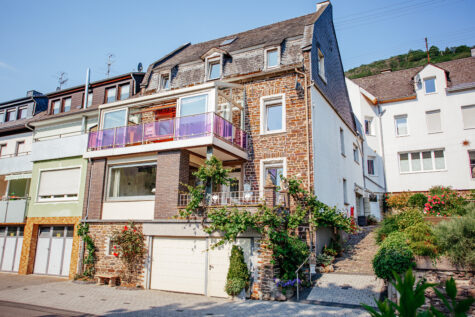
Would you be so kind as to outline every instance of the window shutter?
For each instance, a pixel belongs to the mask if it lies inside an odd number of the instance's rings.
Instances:
[[[428,133],[434,133],[442,131],[441,127],[441,123],[440,110],[433,110],[435,111],[430,111],[426,112],[427,127]]]
[[[79,189],[80,175],[80,168],[70,168],[72,169],[67,169],[47,171],[41,171],[39,189],[38,196],[63,195],[78,194]]]
[[[464,129],[475,128],[475,105],[470,105],[472,106],[466,106],[462,107],[462,113],[464,125]]]

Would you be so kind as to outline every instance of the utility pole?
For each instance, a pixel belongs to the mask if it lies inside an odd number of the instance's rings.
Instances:
[[[68,81],[67,74],[67,73],[61,71],[60,73],[59,71],[57,78],[58,78],[58,82],[59,86],[58,85],[57,90],[61,90],[62,89],[62,85],[66,83]]]
[[[428,46],[428,40],[426,36],[425,40],[426,50],[428,63],[430,63],[430,56]]]
[[[113,55],[115,54],[109,53],[108,56],[108,60],[106,64],[107,64],[107,70],[106,74],[108,78],[110,75],[111,69],[111,65],[115,62],[111,59],[116,56]]]

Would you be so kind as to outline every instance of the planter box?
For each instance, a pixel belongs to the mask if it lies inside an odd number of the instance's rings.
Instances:
[[[416,265],[416,269],[419,270],[426,270],[449,271],[460,271],[469,272],[470,270],[471,269],[460,268],[462,267],[455,266],[445,257],[441,257],[436,260],[435,265],[434,264],[434,260],[429,257],[425,256],[417,256],[415,257]]]
[[[442,221],[449,221],[456,218],[457,217],[439,217],[431,216],[428,216],[424,217],[424,220],[431,223],[431,224],[436,225]]]

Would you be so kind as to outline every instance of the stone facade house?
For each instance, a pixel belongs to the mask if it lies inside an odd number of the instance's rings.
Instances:
[[[148,288],[225,297],[224,287],[231,245],[208,249],[220,236],[206,234],[199,223],[173,218],[188,200],[182,184],[194,184],[193,173],[212,154],[233,170],[235,181],[231,185],[214,188],[211,196],[214,204],[255,208],[265,197],[267,179],[280,186],[280,175],[297,177],[326,204],[338,206],[342,211],[356,216],[363,211],[365,191],[361,163],[353,153],[361,151],[361,141],[350,104],[332,18],[332,6],[328,1],[318,4],[315,13],[202,43],[184,45],[150,65],[140,86],[140,94],[134,98],[107,103],[98,107],[98,129],[89,132],[87,150],[83,157],[88,160],[83,208],[83,221],[89,223],[91,233],[98,248],[96,270],[100,273],[120,274],[120,261],[113,256],[110,233],[132,220],[144,232],[148,254],[142,270],[136,278],[139,285]],[[254,297],[260,297],[267,291],[271,277],[266,270],[271,259],[260,249],[260,235],[250,232],[239,237],[236,242],[242,247],[252,275]],[[309,237],[313,246],[321,247],[319,238]]]

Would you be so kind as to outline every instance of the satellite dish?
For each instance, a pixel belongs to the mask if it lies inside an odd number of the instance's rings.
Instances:
[[[139,62],[137,68],[138,72],[142,72],[143,70],[143,66],[141,62]]]

